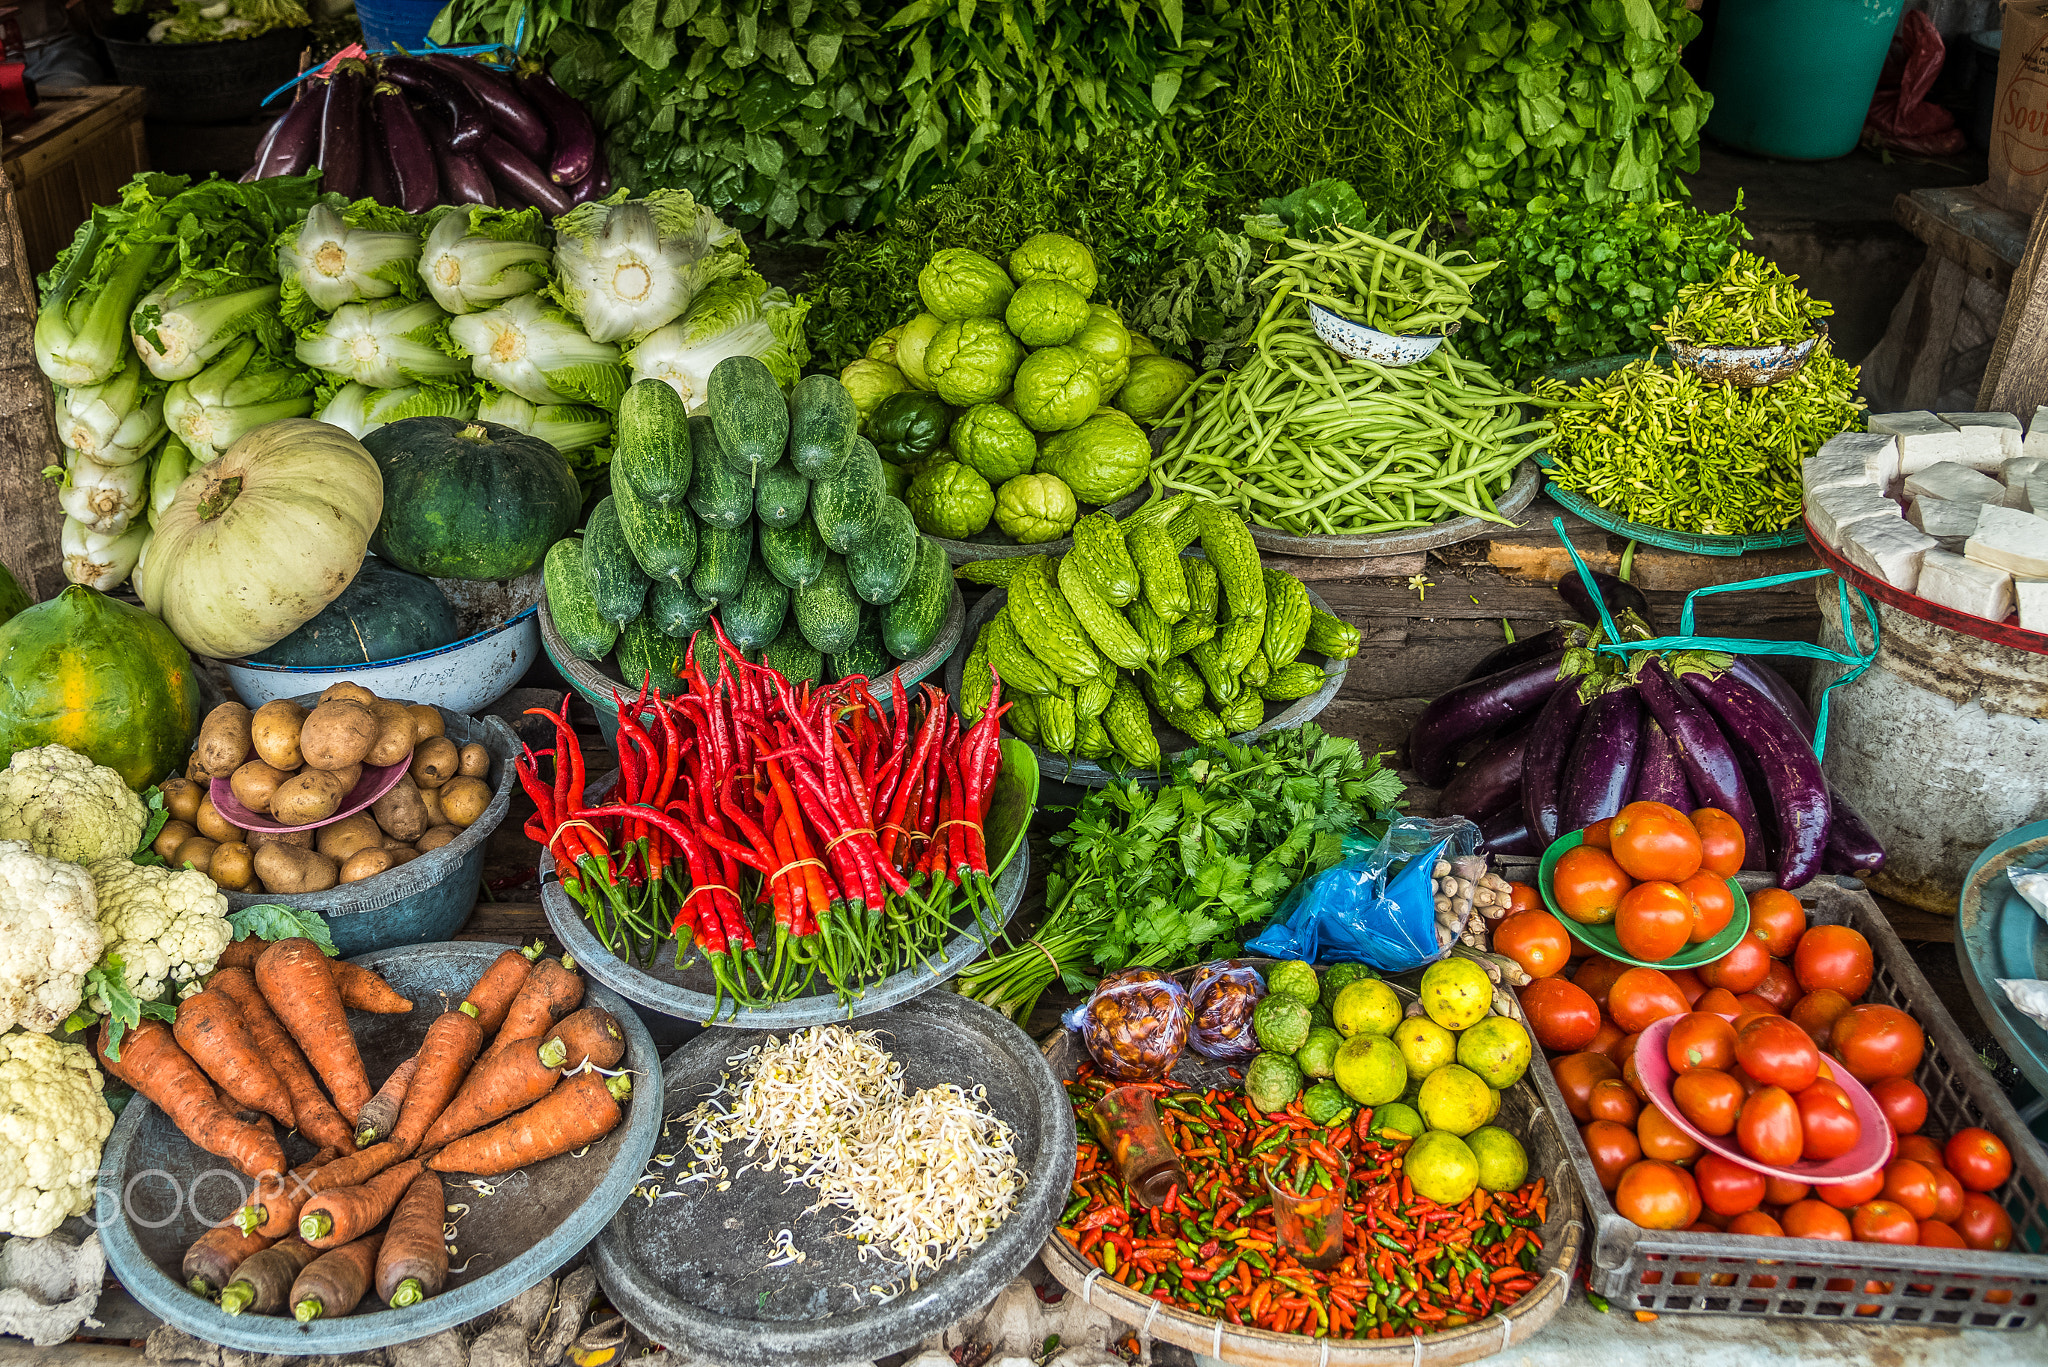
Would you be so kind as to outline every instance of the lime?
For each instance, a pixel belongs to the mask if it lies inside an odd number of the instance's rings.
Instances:
[[[1433,1130],[1445,1130],[1457,1135],[1467,1134],[1486,1122],[1493,1103],[1489,1088],[1476,1074],[1458,1064],[1448,1064],[1434,1071],[1423,1081],[1419,1095],[1418,1108],[1426,1124]]]
[[[1337,1052],[1334,1071],[1335,1080],[1345,1093],[1361,1105],[1378,1106],[1394,1100],[1399,1096],[1406,1081],[1406,1070],[1397,1047],[1387,1038],[1377,1035],[1360,1035],[1347,1040]]]
[[[1403,1020],[1396,1028],[1392,1037],[1403,1055],[1410,1077],[1418,1081],[1456,1058],[1457,1036],[1423,1015]]]
[[[1365,965],[1354,963],[1339,963],[1326,968],[1321,975],[1321,1003],[1326,1007],[1333,1009],[1336,996],[1352,982],[1377,977],[1376,973]]]
[[[1308,1078],[1325,1079],[1334,1074],[1336,1052],[1343,1042],[1342,1036],[1333,1029],[1325,1027],[1312,1027],[1306,1042],[1296,1053],[1296,1061]]]
[[[1502,1107],[1504,1092],[1488,1087],[1490,1105],[1485,1120],[1490,1123],[1497,1118]]]
[[[1305,1116],[1315,1124],[1327,1126],[1339,1123],[1349,1117],[1355,1109],[1353,1103],[1333,1081],[1322,1080],[1309,1087],[1302,1097],[1302,1109]]]
[[[1282,961],[1273,965],[1266,973],[1268,992],[1297,998],[1305,1004],[1313,1004],[1319,999],[1320,987],[1313,965],[1299,961]]]
[[[1332,1007],[1333,1022],[1337,1030],[1348,1038],[1364,1034],[1388,1037],[1402,1020],[1402,1003],[1392,987],[1380,979],[1354,981],[1339,992]]]
[[[1418,1194],[1444,1205],[1454,1205],[1469,1197],[1478,1184],[1480,1165],[1471,1148],[1458,1135],[1441,1130],[1432,1130],[1419,1138],[1408,1150],[1402,1161],[1402,1170]]]
[[[1519,1188],[1527,1178],[1528,1164],[1526,1153],[1520,1141],[1507,1130],[1487,1124],[1466,1136],[1466,1143],[1477,1160],[1477,1184],[1493,1192],[1510,1192]]]
[[[1505,1089],[1521,1078],[1529,1066],[1532,1048],[1529,1033],[1521,1023],[1511,1018],[1495,1015],[1486,1018],[1463,1032],[1457,1039],[1456,1060],[1477,1074],[1489,1085],[1497,1089]]]
[[[1418,991],[1423,1007],[1432,1020],[1452,1031],[1467,1029],[1485,1017],[1492,1004],[1493,986],[1482,967],[1470,960],[1453,955],[1437,961],[1423,972]]]
[[[1411,1106],[1398,1102],[1390,1102],[1373,1109],[1371,1132],[1374,1137],[1390,1140],[1410,1140],[1420,1137],[1426,1130],[1421,1117]]]

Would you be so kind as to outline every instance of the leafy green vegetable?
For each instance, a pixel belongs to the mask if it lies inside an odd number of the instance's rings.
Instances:
[[[1754,347],[1802,341],[1812,333],[1812,320],[1833,314],[1832,303],[1815,299],[1797,285],[1798,276],[1786,274],[1774,264],[1745,251],[1738,251],[1715,279],[1688,284],[1679,289],[1677,304],[1657,328],[1666,338],[1710,346]]]
[[[146,865],[161,865],[164,861],[150,849],[169,817],[161,789],[153,785],[144,794],[147,812],[147,824],[132,856],[133,862]]]
[[[126,1031],[137,1027],[144,1017],[166,1021],[175,1020],[176,1002],[140,1001],[127,982],[124,962],[120,955],[109,953],[86,975],[84,995],[87,999],[102,994],[108,1004],[106,1053],[117,1062],[120,1056],[120,1042]],[[64,1029],[79,1033],[98,1021],[98,1015],[82,1008],[66,1020]]]
[[[292,938],[303,938],[313,941],[327,956],[338,956],[339,952],[324,918],[316,912],[278,904],[259,904],[231,912],[227,918],[235,933],[234,940],[240,942],[253,936],[268,941]]]

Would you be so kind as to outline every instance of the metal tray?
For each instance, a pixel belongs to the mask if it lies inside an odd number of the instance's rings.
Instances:
[[[1416,553],[1462,543],[1499,531],[1514,530],[1514,525],[1471,516],[1460,516],[1423,528],[1362,535],[1296,535],[1249,523],[1254,543],[1263,551],[1275,555],[1332,558],[1378,557]],[[1534,461],[1525,460],[1517,467],[1513,481],[1495,505],[1502,518],[1513,519],[1531,505],[1543,487],[1543,474]]]

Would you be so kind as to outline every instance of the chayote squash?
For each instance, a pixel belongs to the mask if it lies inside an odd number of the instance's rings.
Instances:
[[[955,461],[945,461],[924,469],[912,480],[904,498],[919,529],[932,536],[955,540],[971,537],[985,529],[995,511],[996,499],[986,480],[970,468]]]
[[[1066,535],[1075,524],[1078,508],[1073,491],[1056,476],[1026,474],[1010,479],[998,491],[994,516],[997,526],[1018,543],[1033,544],[1056,540]]]
[[[1031,473],[1039,451],[1035,436],[1013,411],[995,402],[971,406],[954,422],[949,440],[955,456],[995,486],[1019,476]]]
[[[1114,410],[1100,410],[1078,426],[1049,438],[1041,452],[1037,466],[1039,472],[1057,475],[1067,483],[1082,502],[1098,506],[1110,504],[1139,488],[1149,472],[1152,453],[1149,439],[1130,417]]]

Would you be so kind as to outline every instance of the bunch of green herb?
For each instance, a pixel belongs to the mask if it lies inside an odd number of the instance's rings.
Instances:
[[[1665,338],[1705,346],[1758,347],[1802,341],[1812,333],[1812,320],[1832,315],[1832,303],[1816,299],[1798,286],[1798,276],[1785,274],[1774,264],[1746,251],[1738,251],[1714,279],[1690,283],[1679,289],[1676,304],[1657,329]]]
[[[1713,279],[1749,235],[1737,216],[1743,206],[1739,193],[1734,211],[1710,216],[1676,201],[1587,203],[1564,197],[1539,197],[1522,208],[1492,208],[1472,216],[1470,248],[1476,259],[1504,264],[1476,290],[1475,306],[1484,317],[1462,334],[1466,347],[1503,376],[1518,377],[1576,361],[1650,351],[1657,345],[1656,323],[1674,306],[1684,285]]]
[[[1543,379],[1533,389],[1540,399],[1564,401],[1555,409],[1550,481],[1630,520],[1675,531],[1717,535],[1773,533],[1798,525],[1802,508],[1801,464],[1840,431],[1862,429],[1864,405],[1854,396],[1859,370],[1834,356],[1823,338],[1806,365],[1790,378],[1773,385],[1749,388],[1703,380],[1696,371],[1640,360],[1573,387]]]
[[[1401,780],[1351,740],[1333,737],[1312,724],[1275,734],[1260,747],[1225,745],[1181,757],[1157,792],[1130,781],[1092,792],[1055,842],[1063,851],[1047,877],[1047,918],[1030,939],[968,968],[957,989],[1022,1021],[1057,975],[1077,993],[1102,973],[1125,967],[1177,967],[1236,952],[1243,936],[1266,923],[1293,885],[1340,862],[1346,833],[1380,834],[1402,791]]]

